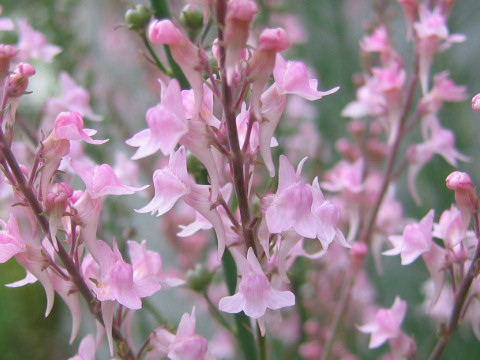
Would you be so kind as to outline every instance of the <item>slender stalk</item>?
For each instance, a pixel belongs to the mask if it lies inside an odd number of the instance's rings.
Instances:
[[[468,294],[474,279],[478,275],[479,269],[478,262],[480,259],[480,231],[478,214],[475,214],[474,218],[475,224],[475,231],[477,239],[477,246],[470,265],[464,277],[459,286],[458,291],[455,295],[455,301],[447,325],[440,330],[440,338],[434,348],[428,359],[431,360],[435,360],[439,359],[454,332],[457,328],[461,319],[461,314],[465,311],[464,307],[467,300]]]
[[[233,334],[235,334],[234,330],[219,311],[215,305],[212,301],[207,292],[203,292],[203,296],[207,303],[214,317],[216,318],[220,325],[224,327]]]
[[[157,68],[167,75],[172,77],[172,75],[171,71],[167,70],[160,60],[151,46],[144,31],[140,32],[140,36],[143,42],[149,53],[152,57],[154,61]]]
[[[354,281],[354,272],[351,268],[346,275],[342,289],[341,295],[327,336],[323,350],[321,360],[326,360],[330,359],[331,353],[335,342],[335,338],[337,334],[342,320],[347,310],[348,304],[350,300],[353,285]]]
[[[405,134],[404,130],[413,101],[415,90],[418,83],[418,57],[415,60],[415,67],[414,74],[407,93],[407,97],[402,114],[399,120],[398,130],[387,159],[387,163],[379,193],[373,208],[369,215],[367,223],[363,228],[360,234],[360,240],[366,243],[369,243],[375,226],[377,216],[392,179],[392,175],[394,174],[394,169],[402,140]]]
[[[226,0],[219,0],[216,4],[216,16],[218,24],[218,36],[220,47],[220,64],[222,79],[222,99],[227,128],[229,145],[231,154],[230,159],[233,175],[233,180],[239,207],[243,235],[246,247],[251,248],[256,252],[253,230],[249,226],[251,219],[247,190],[243,165],[244,165],[244,157],[240,147],[237,129],[236,120],[233,103],[233,92],[227,81],[225,65],[225,49],[223,45],[223,32],[226,10]]]
[[[51,242],[56,241],[58,245],[58,249],[57,253],[68,273],[70,278],[86,301],[92,314],[99,322],[103,324],[103,317],[97,301],[88,287],[80,273],[78,268],[69,255],[63,246],[60,241],[51,239],[48,219],[43,215],[43,210],[42,206],[33,192],[31,187],[27,186],[27,182],[19,165],[8,144],[2,129],[0,127],[0,151],[5,159],[16,181],[17,185],[33,212],[43,232]],[[114,327],[112,330],[112,335],[116,342],[119,349],[123,349],[124,360],[134,360],[135,358],[131,350],[128,346],[126,341],[118,328]]]

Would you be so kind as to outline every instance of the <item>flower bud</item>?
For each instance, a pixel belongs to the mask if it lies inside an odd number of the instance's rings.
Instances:
[[[125,15],[125,22],[127,26],[130,30],[140,30],[145,29],[147,25],[153,12],[147,7],[143,5],[138,5],[133,8],[128,10]]]
[[[69,198],[73,195],[73,189],[69,184],[65,183],[54,183],[49,189],[47,193],[45,204],[47,214],[57,210],[62,213],[64,212],[68,203]]]
[[[205,267],[200,264],[197,264],[194,269],[189,270],[187,273],[187,280],[186,284],[188,288],[192,289],[193,291],[201,293],[206,291],[211,282],[214,273],[209,270]]]
[[[25,92],[28,85],[28,78],[34,75],[36,71],[34,67],[30,64],[26,63],[19,63],[17,67],[12,75],[8,79],[6,90],[9,97],[15,97],[22,96]]]
[[[367,254],[368,254],[368,247],[366,243],[364,242],[354,242],[353,244],[352,242],[352,247],[350,253],[351,260],[354,267],[358,267],[362,265],[364,263],[364,259]]]
[[[453,171],[446,179],[446,184],[447,188],[455,191],[455,200],[460,209],[466,211],[471,214],[478,212],[478,197],[472,181],[469,175],[465,172]]]
[[[476,111],[480,111],[480,93],[476,95],[472,98],[472,109]]]
[[[181,23],[184,27],[188,34],[190,39],[194,39],[200,32],[203,26],[203,16],[202,12],[197,10],[193,10],[187,5],[182,11],[180,18]]]

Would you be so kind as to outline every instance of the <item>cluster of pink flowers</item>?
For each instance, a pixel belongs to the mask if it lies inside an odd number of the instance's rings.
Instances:
[[[455,171],[446,178],[446,187],[454,191],[455,204],[435,221],[434,209],[418,222],[406,220],[394,187],[399,174],[406,169],[410,194],[418,204],[422,200],[416,186],[417,175],[437,153],[453,166],[470,159],[455,148],[455,133],[442,125],[439,114],[445,102],[462,102],[468,97],[466,88],[455,84],[447,71],[431,74],[435,54],[465,40],[465,36],[448,32],[447,20],[454,1],[397,0],[404,10],[408,40],[412,45],[414,65],[411,69],[393,43],[386,23],[377,26],[359,42],[365,64],[355,99],[346,105],[341,114],[349,119],[348,136],[335,144],[342,158],[325,172],[303,170],[316,159],[293,159],[271,148],[286,146],[276,139],[283,118],[292,117],[291,106],[311,121],[307,104],[338,92],[339,86],[323,92],[305,62],[285,59],[293,39],[283,27],[255,29],[254,23],[258,12],[275,10],[273,2],[258,4],[253,0],[191,0],[182,11],[183,21],[158,17],[147,6],[139,5],[127,11],[126,26],[141,37],[159,77],[160,100],[146,111],[144,128],[124,140],[133,154],[129,160],[115,168],[88,155],[88,148],[104,149],[108,140],[93,138],[98,131],[85,127],[85,122],[104,119],[90,108],[90,94],[65,72],[59,73],[61,95],[45,101],[40,127],[31,131],[34,149],[18,140],[21,99],[28,94],[29,79],[37,73],[30,59],[51,62],[61,50],[23,20],[0,19],[0,31],[19,31],[17,44],[0,44],[0,134],[1,200],[10,206],[0,221],[0,264],[14,258],[26,270],[26,278],[6,286],[16,287],[39,281],[47,296],[46,317],[52,310],[56,293],[64,300],[72,315],[71,344],[76,339],[86,313],[91,315],[97,326],[96,335],[85,335],[73,360],[93,360],[104,338],[110,355],[120,359],[195,359],[234,358],[236,346],[246,359],[267,358],[276,338],[306,359],[358,359],[346,340],[353,332],[366,345],[365,333],[370,334],[369,348],[378,348],[388,341],[391,351],[381,359],[418,359],[415,335],[401,328],[408,306],[397,294],[390,310],[375,304],[375,287],[367,270],[366,260],[371,256],[380,275],[384,255],[400,255],[401,265],[409,265],[421,257],[431,278],[425,286],[427,314],[443,314],[440,337],[429,358],[438,359],[463,316],[479,307],[476,274],[480,253],[479,202],[473,181],[467,173]],[[170,240],[180,259],[173,274],[164,271],[161,253],[130,237],[107,239],[102,221],[107,197],[141,193],[143,204],[129,212],[162,217],[162,238]],[[154,328],[140,347],[133,329],[136,312],[141,310],[145,300],[167,287],[182,287],[197,303],[185,312],[174,329],[165,322]],[[218,340],[210,342],[197,331],[196,313],[208,308]],[[314,123],[306,121],[298,132],[297,149],[286,149],[288,155],[306,149],[302,136],[317,140]],[[151,185],[135,186],[140,168],[151,181]],[[480,316],[467,319],[480,339]],[[418,129],[418,144],[408,144],[406,137]],[[472,108],[480,111],[480,94],[472,98]],[[219,341],[231,344],[222,351]],[[137,165],[144,158],[155,160]]]

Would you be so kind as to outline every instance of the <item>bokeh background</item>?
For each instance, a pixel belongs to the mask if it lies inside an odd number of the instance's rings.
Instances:
[[[59,94],[58,75],[62,70],[67,72],[81,85],[91,91],[93,112],[104,116],[104,122],[92,124],[104,138],[117,139],[106,145],[108,150],[92,154],[100,162],[116,163],[116,152],[129,156],[133,153],[122,141],[143,127],[145,110],[159,101],[153,69],[144,59],[141,41],[122,25],[125,12],[130,6],[130,1],[114,0],[1,0],[3,15],[14,19],[27,18],[34,28],[44,33],[50,42],[63,48],[63,52],[50,64],[35,62],[37,74],[32,80],[31,88],[33,94],[25,98],[21,111],[22,117],[35,119],[45,99]],[[299,34],[301,41],[287,53],[287,57],[302,59],[318,74],[322,89],[329,89],[340,84],[341,91],[316,104],[316,124],[323,140],[322,146],[329,149],[318,170],[319,175],[339,158],[334,151],[335,140],[345,135],[346,119],[339,114],[347,103],[355,98],[354,75],[361,71],[358,43],[374,15],[374,8],[389,0],[284,0],[283,11],[296,15],[303,32]],[[57,301],[52,314],[45,320],[44,315],[46,301],[43,289],[38,284],[12,289],[2,286],[24,277],[24,271],[12,260],[0,267],[0,359],[66,359],[77,351],[78,339],[73,346],[68,346],[71,318],[61,300]],[[453,80],[466,86],[470,97],[480,92],[480,0],[458,0],[449,22],[451,32],[464,33],[469,40],[454,47],[436,58],[434,66],[435,71],[449,70]],[[444,188],[444,179],[453,170],[441,157],[436,157],[421,173],[418,179],[422,201],[421,207],[415,204],[406,190],[405,179],[400,179],[398,193],[405,206],[405,212],[412,217],[420,218],[432,207],[439,213],[450,206],[454,195]],[[480,115],[471,111],[470,100],[459,103],[447,104],[441,114],[441,122],[456,133],[458,149],[472,158],[470,163],[461,163],[460,170],[469,172],[476,183],[480,185],[479,133]],[[398,257],[384,259],[385,276],[374,278],[378,291],[378,302],[381,306],[390,307],[396,294],[412,303],[419,304],[424,300],[419,285],[428,275],[422,263],[400,268]],[[161,236],[144,220],[131,216],[132,203],[125,206],[122,200],[109,202],[106,207],[103,232],[110,238],[136,225],[137,231],[145,231],[144,237]],[[480,345],[468,327],[462,327],[448,347],[443,359],[477,360],[480,353]],[[410,307],[404,328],[407,333],[415,333],[421,352],[430,349],[434,342],[435,329],[432,322]],[[400,7],[395,4],[391,23],[396,44],[407,59],[411,58],[411,48],[405,41],[405,30]],[[174,300],[171,304],[171,317],[188,310],[176,308]],[[361,355],[363,359],[372,359],[385,349]],[[276,18],[276,25],[282,25],[282,19]],[[7,35],[2,41],[15,41]]]

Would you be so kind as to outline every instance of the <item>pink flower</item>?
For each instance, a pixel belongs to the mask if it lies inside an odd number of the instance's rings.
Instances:
[[[237,64],[239,62],[241,53],[245,46],[248,39],[250,25],[254,16],[258,10],[256,3],[250,0],[232,0],[228,2],[225,23],[224,37],[225,55],[225,62],[227,81],[230,85],[231,84],[234,71]]]
[[[324,96],[329,95],[338,91],[339,87],[336,87],[330,90],[322,92],[317,90],[318,82],[316,79],[310,79],[306,65],[300,61],[285,61],[281,55],[277,54],[273,73],[278,91],[279,95],[290,94],[294,94],[302,97],[308,100],[312,101],[321,99]]]
[[[102,119],[101,115],[94,114],[90,106],[89,107],[90,97],[88,91],[76,84],[67,72],[60,72],[60,84],[62,91],[62,95],[59,97],[53,97],[47,100],[45,107],[45,112],[48,118],[54,118],[59,113],[65,111],[73,111],[78,113],[82,116],[86,117],[91,120],[98,121]]]
[[[260,35],[257,47],[248,63],[247,72],[248,80],[252,82],[252,101],[251,101],[254,113],[257,119],[261,118],[260,108],[261,104],[261,95],[266,84],[274,68],[277,53],[285,50],[291,45],[286,32],[281,28],[276,28],[274,29],[265,29]]]
[[[175,26],[171,20],[155,20],[150,25],[148,29],[148,36],[151,42],[155,44],[164,44],[169,45],[172,55],[175,61],[181,68],[185,76],[193,90],[195,95],[195,114],[199,113],[202,102],[203,92],[203,78],[201,70],[202,62],[200,55],[200,51],[177,26]]]
[[[184,147],[180,147],[176,152],[171,153],[168,165],[161,169],[156,170],[153,174],[153,181],[155,189],[155,194],[151,202],[142,208],[136,211],[140,213],[145,213],[149,212],[158,216],[162,215],[169,211],[179,199],[191,192],[191,181],[187,172],[186,161],[186,151]]]
[[[182,146],[176,152],[171,153],[168,165],[161,169],[156,170],[153,175],[153,179],[155,190],[155,194],[152,200],[144,207],[135,211],[141,213],[151,212],[153,214],[157,213],[157,216],[161,216],[170,210],[181,197],[185,202],[210,222],[214,228],[218,238],[218,253],[220,258],[225,248],[225,231],[223,223],[219,214],[216,208],[212,208],[212,203],[210,200],[210,193],[211,187],[206,185],[197,185],[189,176],[187,172],[186,159],[186,149]]]
[[[292,229],[300,235],[309,238],[315,238],[317,235],[317,229],[316,220],[312,213],[312,209],[313,197],[312,192],[308,185],[304,183],[300,180],[300,174],[306,158],[303,159],[299,164],[296,172],[291,164],[285,156],[281,155],[279,169],[279,180],[277,192],[273,197],[271,202],[265,212],[265,217],[267,226],[270,233],[277,234]]]
[[[8,285],[12,287],[22,286],[28,283],[34,282],[33,277],[39,280],[44,288],[47,298],[47,303],[45,316],[48,316],[53,307],[55,295],[54,287],[47,270],[49,264],[49,260],[40,244],[34,244],[25,241],[22,236],[15,216],[11,214],[7,223],[0,220],[0,225],[3,229],[0,233],[0,262],[5,262],[14,256],[16,260],[27,272],[27,276],[24,280]]]
[[[99,258],[96,242],[96,234],[100,215],[103,204],[102,197],[109,195],[128,195],[144,189],[149,185],[140,188],[132,187],[120,184],[111,166],[107,164],[92,166],[72,159],[72,166],[74,170],[81,178],[85,184],[87,189],[83,194],[82,197],[75,202],[74,207],[77,211],[77,215],[78,219],[83,226],[81,236],[88,249],[97,262]]]
[[[275,168],[272,157],[271,151],[272,141],[275,131],[286,106],[286,95],[280,95],[275,85],[271,85],[262,95],[261,100],[262,105],[261,110],[261,119],[259,127],[259,151],[271,177],[275,176]]]
[[[51,62],[56,55],[62,51],[60,47],[54,45],[48,44],[45,36],[41,33],[34,30],[25,19],[19,19],[17,22],[19,33],[19,40],[17,46],[18,52],[16,57],[18,61],[24,61],[28,59],[38,59]]]
[[[425,4],[419,5],[419,20],[413,26],[418,39],[417,50],[419,57],[419,69],[420,81],[424,95],[428,92],[428,80],[430,69],[434,56],[437,51],[444,50],[450,47],[452,43],[461,42],[465,40],[465,36],[458,34],[449,35],[445,17],[437,6],[432,12]]]
[[[145,360],[154,360],[162,358],[166,356],[172,360],[188,360],[192,359],[199,360],[209,360],[213,359],[208,351],[208,343],[206,339],[200,335],[196,333],[196,329],[195,308],[193,308],[191,314],[184,314],[181,319],[177,329],[176,336],[165,329],[161,328],[156,329],[150,338],[149,343],[152,349],[146,354]]]
[[[469,175],[464,172],[455,171],[447,176],[446,181],[446,185],[448,189],[455,191],[455,200],[460,209],[464,215],[469,218],[472,213],[476,213],[479,208],[478,197],[473,183]]]
[[[91,166],[85,163],[72,159],[72,166],[74,170],[81,178],[85,184],[88,192],[93,199],[100,198],[107,195],[128,195],[142,190],[148,187],[148,185],[141,187],[133,187],[120,184],[111,165],[105,164]]]
[[[401,255],[401,261],[402,265],[407,265],[412,263],[421,255],[430,251],[433,242],[432,239],[432,235],[434,212],[432,209],[419,223],[411,224],[407,225],[404,230],[402,236],[390,236],[389,239],[393,244],[394,248],[383,253],[385,255]]]
[[[435,113],[439,111],[444,102],[448,101],[451,102],[455,101],[457,102],[465,100],[467,98],[465,86],[457,86],[449,77],[449,71],[445,71],[434,75],[433,86],[430,92],[424,96],[420,104],[427,106],[428,110]]]
[[[96,278],[97,280],[92,288],[100,301],[117,301],[122,305],[130,309],[137,309],[141,308],[141,297],[150,296],[159,290],[161,286],[158,282],[154,281],[146,282],[144,278],[138,278],[134,279],[134,271],[132,266],[124,261],[115,241],[113,251],[103,240],[98,240],[97,243],[99,259],[98,258],[99,269],[99,273]]]
[[[219,303],[219,310],[231,313],[237,313],[243,310],[249,318],[257,319],[265,315],[267,308],[274,310],[289,306],[295,305],[295,298],[293,292],[273,289],[268,279],[265,275],[254,253],[252,248],[249,248],[246,259],[234,249],[232,249],[239,271],[242,276],[235,295],[222,298]]]
[[[346,241],[344,236],[337,226],[340,220],[340,209],[335,204],[325,199],[318,183],[318,178],[315,178],[312,184],[311,189],[313,198],[312,207],[312,213],[316,219],[317,231],[316,237],[319,239],[322,246],[322,250],[326,250],[332,241],[336,240],[341,245],[348,248],[352,246]]]
[[[376,348],[382,345],[387,340],[398,338],[402,333],[401,327],[407,308],[407,303],[396,296],[394,303],[390,309],[385,309],[383,308],[378,310],[375,316],[375,320],[373,322],[357,327],[362,332],[371,334],[369,348]]]
[[[7,261],[17,254],[22,253],[27,251],[27,247],[25,242],[21,236],[18,229],[18,225],[14,216],[11,214],[7,223],[1,220],[0,221],[0,225],[3,229],[0,231],[0,263],[3,263]]]
[[[149,109],[146,114],[146,121],[149,128],[138,133],[126,141],[127,145],[139,147],[137,151],[131,158],[135,160],[145,157],[154,153],[160,149],[164,155],[168,155],[174,150],[180,139],[188,130],[188,125],[183,106],[180,86],[177,80],[173,78],[167,86],[161,82],[161,103],[158,105]]]
[[[472,109],[476,111],[480,111],[480,94],[476,94],[472,99]]]
[[[146,245],[146,240],[143,240],[140,244],[134,241],[127,241],[128,249],[133,269],[133,278],[139,293],[141,297],[151,296],[155,292],[160,289],[160,282],[164,282],[172,286],[178,285],[182,283],[182,280],[168,277],[163,273],[162,266],[162,259],[160,253],[153,251],[147,250]]]
[[[93,335],[92,334],[88,334],[81,341],[79,346],[77,355],[68,359],[69,360],[95,360],[95,354],[96,350],[95,339]]]

